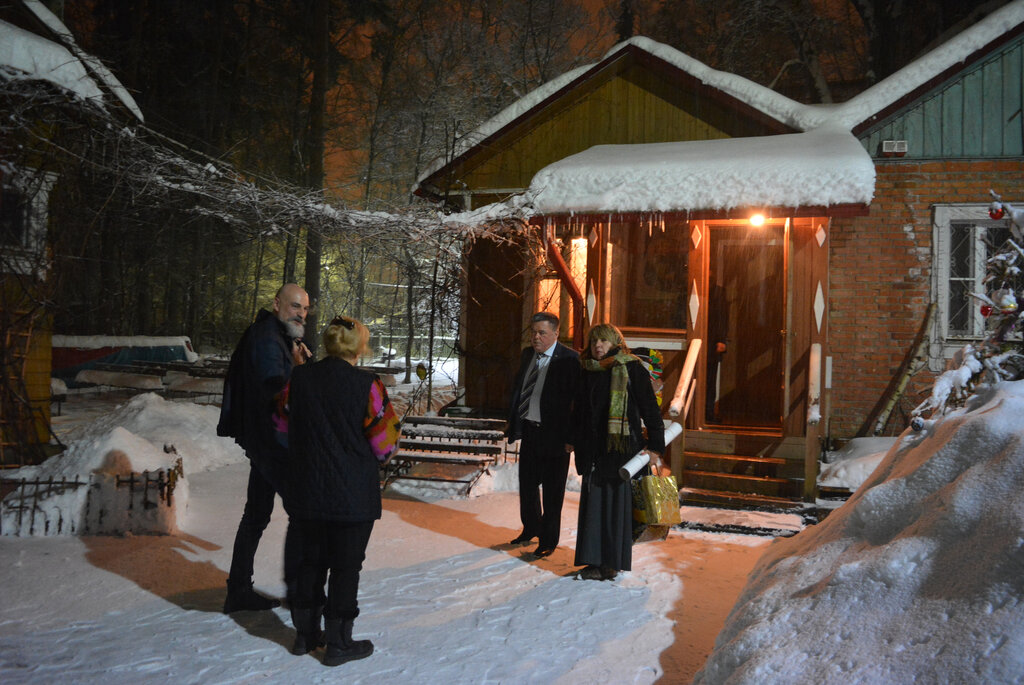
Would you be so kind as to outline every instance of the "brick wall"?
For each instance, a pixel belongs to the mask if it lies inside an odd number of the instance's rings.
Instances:
[[[834,220],[830,240],[830,341],[833,366],[831,436],[843,440],[855,436],[876,405],[884,401],[886,389],[908,353],[931,300],[932,232],[932,205],[950,203],[989,203],[989,187],[997,190],[1008,202],[1024,205],[1024,160],[932,162],[905,161],[877,164],[876,194],[868,216]],[[915,377],[907,390],[902,408],[909,411],[930,392],[931,375],[926,368]],[[904,424],[893,422],[896,431]]]

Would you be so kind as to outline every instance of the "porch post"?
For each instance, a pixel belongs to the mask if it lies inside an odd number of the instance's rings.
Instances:
[[[824,217],[813,219],[813,224],[809,227],[812,233],[811,300],[802,306],[810,306],[812,318],[810,342],[811,346],[808,365],[808,389],[804,467],[804,487],[803,498],[805,502],[814,502],[818,495],[817,479],[819,458],[821,451],[824,429],[828,421],[828,405],[825,401],[831,382],[827,366],[829,360],[828,331],[829,286],[828,273],[828,237],[832,221]]]

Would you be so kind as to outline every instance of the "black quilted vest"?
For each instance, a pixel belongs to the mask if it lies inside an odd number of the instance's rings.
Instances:
[[[362,431],[374,375],[355,368],[344,360],[328,357],[315,363],[294,367],[289,395],[289,455],[283,499],[287,514],[298,519],[334,521],[367,521],[381,518],[381,501],[378,463]]]

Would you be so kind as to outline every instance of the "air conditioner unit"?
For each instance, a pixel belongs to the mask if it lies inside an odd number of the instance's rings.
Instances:
[[[882,150],[883,156],[889,157],[894,156],[903,157],[907,152],[907,141],[903,140],[884,140],[882,143]]]

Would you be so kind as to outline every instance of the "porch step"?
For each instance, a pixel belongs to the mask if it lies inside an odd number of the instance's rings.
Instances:
[[[766,511],[803,511],[807,506],[798,499],[757,494],[705,489],[687,486],[680,489],[680,505]]]
[[[786,479],[769,476],[758,476],[705,471],[683,470],[683,486],[705,490],[766,496],[771,497],[786,498],[797,495],[792,482]]]
[[[711,498],[711,502],[734,500],[736,495],[746,495],[776,498],[782,501],[799,500],[802,494],[802,480],[792,477],[792,464],[784,458],[700,451],[687,451],[684,455],[683,473],[681,483],[684,487],[698,491],[720,493],[720,497]]]
[[[785,459],[773,457],[743,456],[731,454],[723,454],[704,452],[686,451],[685,456],[685,464],[687,469],[699,471],[708,471],[728,473],[744,473],[758,475],[769,475],[776,476],[781,469],[787,464]]]

